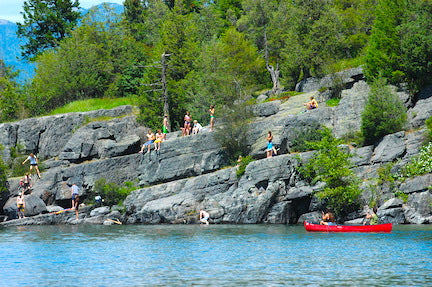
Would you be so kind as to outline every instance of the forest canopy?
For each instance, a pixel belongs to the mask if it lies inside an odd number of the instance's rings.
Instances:
[[[149,127],[159,126],[164,113],[169,113],[173,128],[180,126],[185,111],[190,110],[195,118],[205,123],[208,119],[208,107],[215,104],[221,111],[223,106],[249,99],[255,91],[266,90],[276,93],[293,89],[298,81],[311,76],[319,76],[363,65],[368,81],[384,77],[389,83],[406,82],[413,92],[429,83],[432,64],[432,0],[293,0],[180,0],[176,1],[146,0],[124,0],[124,13],[118,15],[107,5],[89,12],[85,18],[75,18],[74,9],[78,3],[71,0],[61,0],[49,10],[61,9],[61,13],[51,13],[48,20],[57,22],[59,27],[68,27],[54,42],[51,30],[37,37],[42,46],[38,47],[33,34],[20,32],[33,45],[27,55],[33,55],[37,66],[36,74],[30,83],[22,87],[13,82],[13,77],[4,73],[0,73],[1,120],[41,115],[70,102],[80,99],[111,97],[134,97],[141,111],[139,119]],[[46,8],[24,15],[31,29],[35,17],[46,22]],[[42,0],[42,4],[54,1]],[[55,44],[46,46],[47,41]]]

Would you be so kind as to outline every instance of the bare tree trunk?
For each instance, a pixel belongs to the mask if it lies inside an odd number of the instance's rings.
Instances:
[[[279,78],[280,74],[279,66],[277,62],[276,67],[276,68],[272,65],[269,64],[269,53],[268,42],[267,38],[266,29],[264,29],[264,33],[265,53],[266,68],[269,72],[273,83],[272,91],[271,89],[271,94],[279,94],[281,91],[281,87]]]
[[[163,96],[164,104],[163,111],[165,116],[166,115],[167,116],[168,124],[168,131],[171,132],[171,127],[169,109],[169,98],[167,88],[166,74],[167,68],[166,57],[170,56],[170,54],[163,53],[161,59],[161,64],[162,68],[161,73],[161,79]]]

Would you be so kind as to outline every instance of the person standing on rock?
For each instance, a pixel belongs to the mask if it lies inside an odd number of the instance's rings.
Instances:
[[[25,218],[24,211],[25,213],[25,200],[23,191],[22,193],[20,192],[17,198],[17,209],[18,217],[19,219],[24,218]]]
[[[191,129],[191,125],[192,119],[191,115],[189,111],[187,111],[184,117],[184,123],[183,136],[190,135]]]
[[[209,213],[203,210],[200,210],[199,219],[201,223],[205,223],[207,225],[209,224],[208,220],[210,215],[209,214]]]
[[[215,114],[215,110],[214,105],[211,105],[209,110],[210,116],[210,131],[213,131],[214,129]]]
[[[77,185],[75,184],[73,184],[71,188],[71,193],[72,205],[72,209],[76,210],[75,211],[77,221],[78,219],[79,200],[79,189]]]
[[[271,131],[268,131],[268,133],[266,139],[268,141],[267,145],[267,149],[266,152],[267,158],[271,158],[273,156],[273,152],[276,156],[277,152],[274,146],[273,147],[272,139],[273,141],[273,136]]]
[[[166,135],[169,131],[169,127],[168,116],[166,115],[164,115],[163,122],[162,132],[164,136],[164,138],[162,139],[166,140]]]
[[[30,153],[29,157],[22,163],[24,166],[25,162],[30,161],[30,175],[33,167],[36,169],[39,180],[41,178],[39,169],[38,168],[38,160],[36,156],[32,153]]]

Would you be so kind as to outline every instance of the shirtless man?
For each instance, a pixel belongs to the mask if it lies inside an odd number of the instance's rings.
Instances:
[[[148,148],[147,152],[150,152],[151,150],[151,144],[153,144],[155,140],[155,136],[153,132],[149,128],[147,135],[147,142],[144,143],[139,153],[143,153],[144,148],[147,146]]]
[[[17,198],[17,209],[18,217],[19,219],[24,218],[25,218],[24,214],[25,210],[25,202],[24,193],[19,193],[18,197]]]
[[[207,226],[209,223],[208,221],[209,217],[209,213],[203,210],[200,210],[199,219],[201,223],[205,223]]]
[[[164,115],[163,122],[162,132],[164,136],[164,140],[166,139],[166,135],[169,131],[169,127],[168,116],[166,115]]]

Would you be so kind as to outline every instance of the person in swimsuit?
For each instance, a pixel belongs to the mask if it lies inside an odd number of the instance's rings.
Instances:
[[[73,184],[71,188],[71,193],[72,207],[75,211],[77,221],[78,219],[79,200],[79,189],[77,185],[75,184]]]
[[[183,135],[190,135],[191,125],[192,118],[189,111],[187,111],[185,116],[184,117],[184,122],[185,120],[184,124]]]
[[[336,225],[335,222],[335,218],[333,214],[330,210],[327,210],[326,213],[322,212],[322,220],[320,221],[320,225]]]
[[[24,193],[19,193],[18,197],[17,198],[17,209],[18,217],[19,219],[24,218],[25,218],[24,211],[25,213],[25,202]]]
[[[164,135],[161,130],[158,130],[156,134],[156,140],[154,142],[156,152],[157,151],[159,151],[161,146],[161,143],[164,139]]]
[[[307,110],[310,110],[318,108],[318,103],[314,98],[312,95],[309,102],[302,104],[306,106]]]
[[[30,153],[29,157],[22,163],[24,166],[25,162],[30,161],[30,175],[33,167],[36,169],[39,180],[41,178],[40,173],[38,167],[38,160],[36,156],[32,153]]]
[[[26,173],[25,173],[24,177],[20,180],[20,184],[22,187],[24,194],[29,192],[31,190],[32,186],[32,181],[31,177],[28,172]]]
[[[164,140],[166,139],[166,135],[169,131],[169,127],[168,116],[166,115],[164,115],[163,122],[162,132],[164,136]]]
[[[273,136],[271,131],[268,131],[268,134],[266,138],[268,142],[267,144],[267,148],[266,152],[267,158],[271,158],[273,155],[273,153],[276,154],[278,153],[273,145],[272,140],[273,140]]]
[[[201,223],[205,223],[207,226],[209,223],[208,221],[209,217],[209,213],[203,210],[200,210],[199,219]]]
[[[215,114],[215,110],[214,105],[211,105],[209,110],[210,114],[210,130],[213,131],[214,127]]]
[[[150,152],[151,150],[151,144],[153,144],[155,140],[155,136],[151,130],[152,129],[149,129],[147,135],[147,142],[144,143],[139,153],[143,153],[144,148],[147,146],[148,148],[147,152]],[[155,146],[156,148],[156,145]]]
[[[201,130],[203,128],[201,124],[199,124],[197,120],[194,120],[194,123],[192,131],[193,134],[198,134]]]

